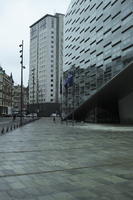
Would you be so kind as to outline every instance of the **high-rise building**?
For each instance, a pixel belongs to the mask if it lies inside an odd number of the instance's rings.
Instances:
[[[65,111],[67,115],[72,112],[73,108],[76,109],[108,82],[127,66],[133,59],[133,1],[131,0],[72,0],[67,12],[65,19],[65,31],[64,35],[65,39],[64,44],[64,78],[67,79],[69,73],[73,73],[74,83],[74,94],[72,87],[68,87],[67,94],[64,91],[64,103]],[[73,104],[73,98],[74,100],[74,105]]]
[[[52,104],[53,104],[57,105],[49,112],[55,112],[60,102],[60,77],[62,72],[63,66],[63,35],[64,15],[62,14],[56,13],[55,15],[51,15],[47,14],[32,25],[30,27],[30,60],[29,83],[29,104],[36,109],[38,109],[39,108],[40,112],[45,112],[45,115],[49,115],[48,107],[50,106],[51,109]],[[41,111],[43,107],[44,111]],[[41,105],[41,108],[38,107]]]

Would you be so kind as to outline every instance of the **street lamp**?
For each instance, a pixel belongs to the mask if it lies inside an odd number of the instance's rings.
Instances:
[[[22,49],[19,51],[21,60],[20,62],[21,66],[21,103],[20,116],[20,126],[22,126],[22,121],[23,107],[23,69],[25,69],[25,66],[23,66],[23,47],[24,43],[22,39],[22,43],[18,46]]]
[[[34,78],[35,75],[34,72],[35,72],[35,69],[32,69],[32,78],[33,78],[33,108],[32,111],[34,111],[34,84],[35,84],[34,79],[35,77]],[[34,118],[34,114],[33,114],[33,118]],[[35,113],[33,112],[33,113]]]

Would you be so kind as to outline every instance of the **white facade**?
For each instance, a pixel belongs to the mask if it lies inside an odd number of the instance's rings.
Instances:
[[[59,101],[59,91],[60,83],[59,85],[60,74],[62,70],[63,64],[63,23],[64,15],[60,14],[55,14],[54,16],[52,15],[47,15],[42,18],[36,22],[31,26],[30,27],[30,60],[29,83],[29,102],[30,104],[37,103],[58,103]]]

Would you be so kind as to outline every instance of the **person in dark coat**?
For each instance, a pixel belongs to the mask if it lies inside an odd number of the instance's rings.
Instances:
[[[13,121],[15,121],[16,117],[15,113],[13,116]]]
[[[55,124],[56,119],[55,121],[55,117],[53,117],[53,121]]]

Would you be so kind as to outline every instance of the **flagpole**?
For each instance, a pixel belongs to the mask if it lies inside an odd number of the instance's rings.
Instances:
[[[74,114],[75,106],[75,97],[74,99],[75,93],[75,81],[74,83],[75,79],[75,68],[73,68],[73,106],[72,119],[72,123],[74,127],[74,122],[75,118]]]
[[[63,83],[62,85],[63,75],[60,80],[60,112],[61,124],[63,120],[63,114],[62,116],[63,110]]]
[[[74,99],[75,91],[75,87],[73,79],[74,75],[74,69],[73,67],[73,71],[68,71],[67,77],[64,83],[65,89],[66,87],[65,93],[66,91],[66,122],[67,122],[68,108],[68,91],[69,87],[73,86],[72,87],[72,100],[73,98],[72,105],[72,112],[73,110],[72,115],[72,120],[74,123],[74,113],[73,115],[74,111],[74,103],[75,105]]]
[[[66,88],[66,117],[68,113],[68,88]],[[67,123],[67,117],[66,119],[66,125]]]

